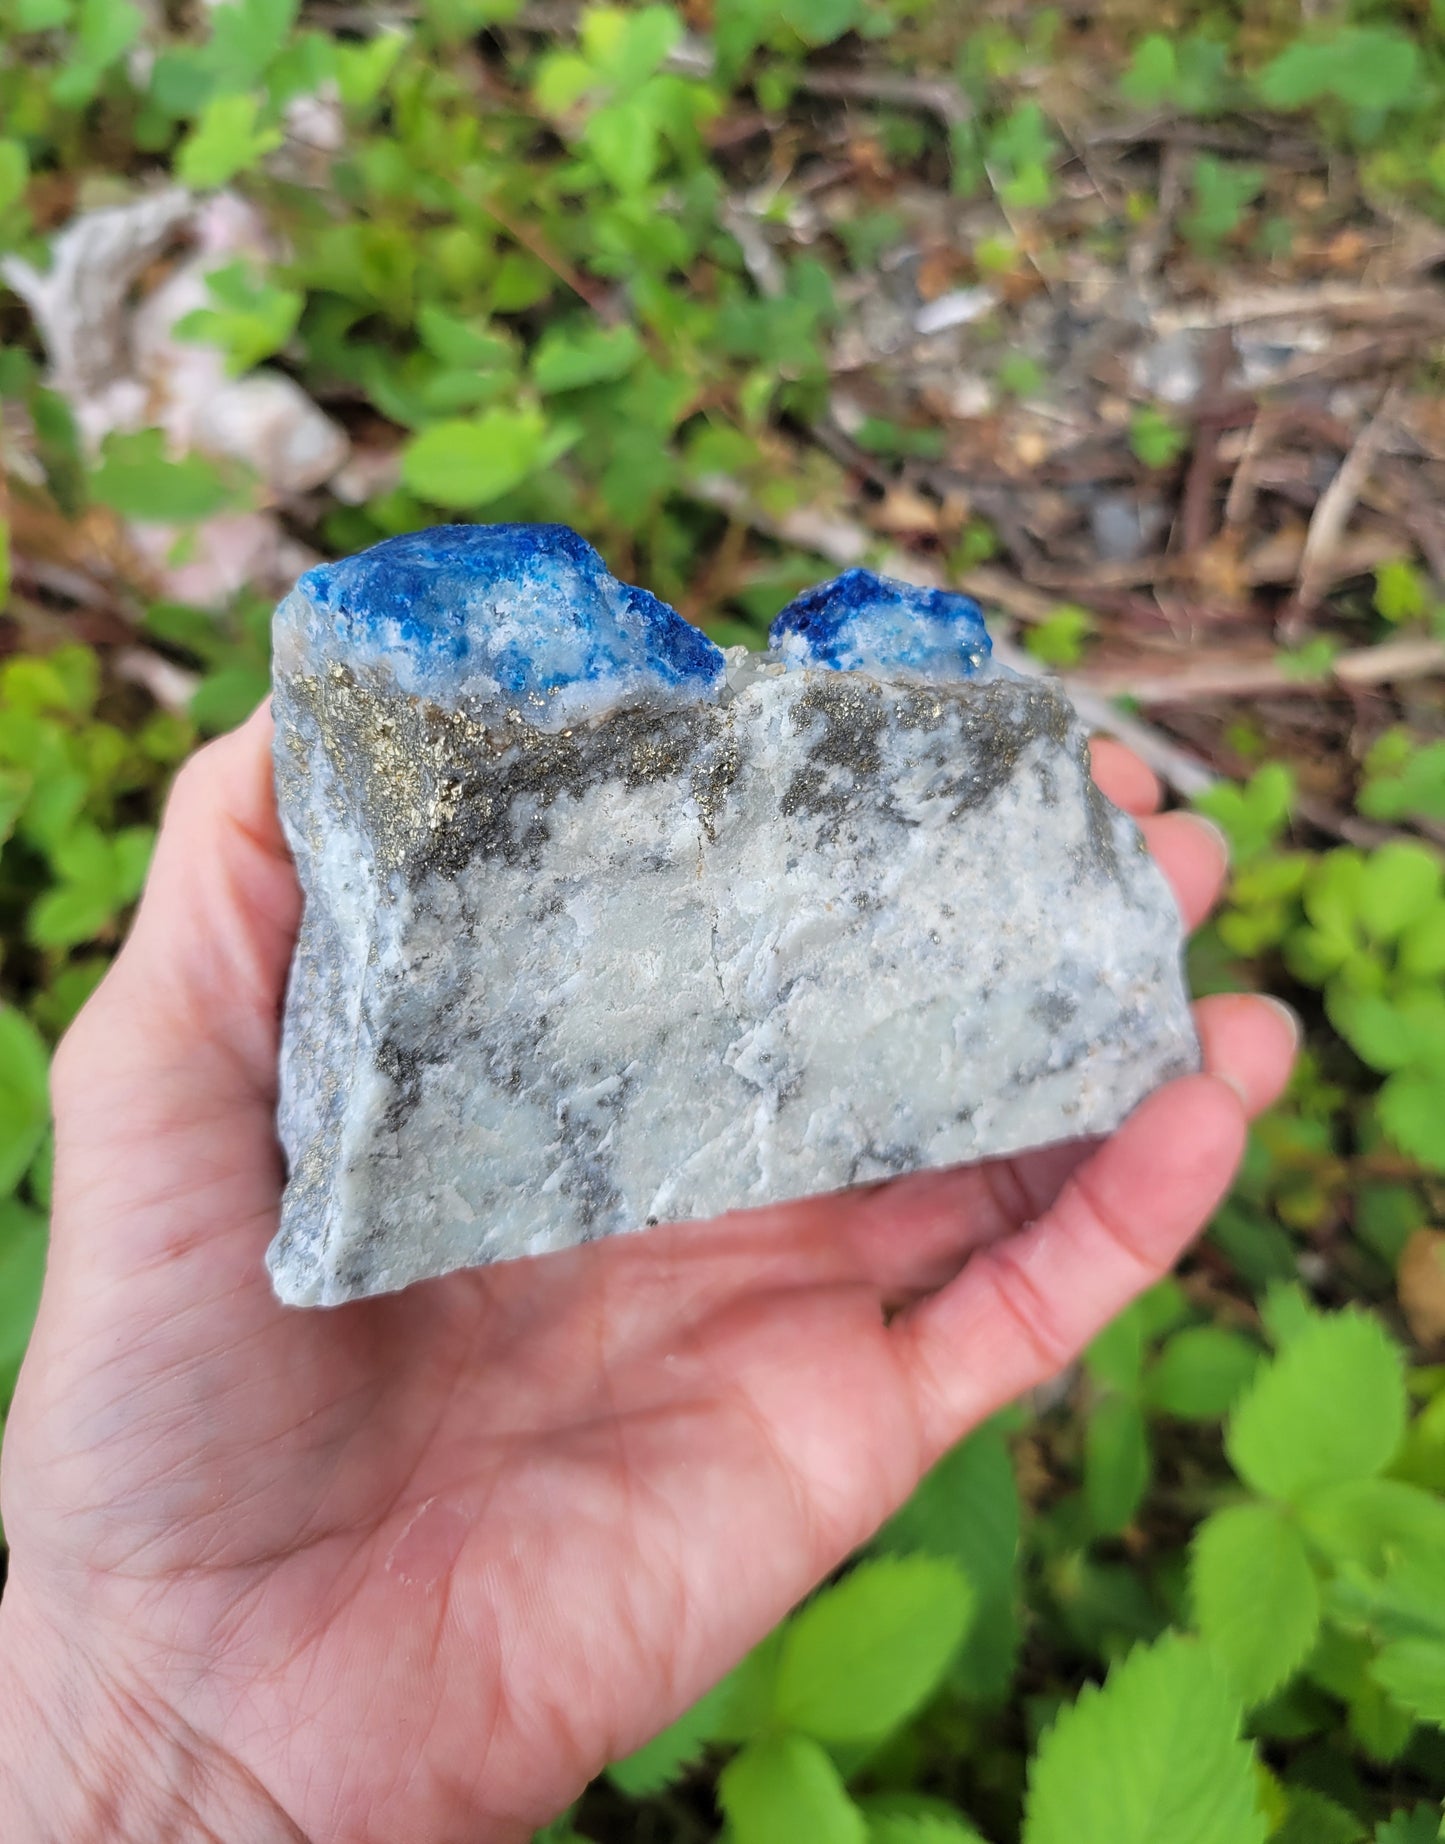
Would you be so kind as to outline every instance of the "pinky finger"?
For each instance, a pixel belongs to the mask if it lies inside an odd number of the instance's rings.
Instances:
[[[1246,1121],[1238,1094],[1215,1076],[1198,1076],[1175,1082],[1153,1096],[1077,1170],[1049,1211],[1026,1231],[975,1253],[955,1281],[894,1320],[891,1333],[917,1407],[922,1437],[930,1461],[1005,1403],[1059,1373],[1130,1300],[1161,1277],[1202,1227],[1227,1189],[1244,1148]]]

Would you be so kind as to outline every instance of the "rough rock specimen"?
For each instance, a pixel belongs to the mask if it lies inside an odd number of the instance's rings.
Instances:
[[[693,1218],[1111,1129],[1159,1081],[1197,1066],[1173,899],[1132,824],[1093,788],[1082,729],[1058,686],[996,669],[976,603],[853,571],[804,595],[777,619],[769,653],[724,652],[648,593],[614,582],[593,550],[564,527],[439,527],[306,574],[276,614],[276,761],[281,810],[308,899],[284,1019],[280,1124],[291,1173],[270,1265],[278,1295],[291,1304],[334,1303],[467,1265],[550,1250],[662,1220]]]

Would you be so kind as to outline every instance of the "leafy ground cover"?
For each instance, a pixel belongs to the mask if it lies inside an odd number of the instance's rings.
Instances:
[[[0,391],[7,605],[0,627],[0,1395],[13,1383],[40,1285],[48,1194],[47,1056],[124,931],[174,766],[263,694],[269,601],[304,561],[444,518],[562,518],[727,643],[752,642],[798,585],[855,560],[981,594],[1010,657],[1058,671],[1234,842],[1230,899],[1193,950],[1195,987],[1282,990],[1304,1015],[1308,1044],[1290,1097],[1257,1128],[1242,1180],[1185,1269],[1118,1320],[1073,1375],[964,1442],[860,1557],[667,1734],[602,1778],[552,1838],[1044,1844],[1423,1844],[1439,1835],[1445,1760],[1445,662],[1445,138],[1445,8],[1416,3],[1298,9],[1259,0],[958,8],[942,0],[704,0],[643,6],[240,0],[200,8],[123,0],[0,0]]]

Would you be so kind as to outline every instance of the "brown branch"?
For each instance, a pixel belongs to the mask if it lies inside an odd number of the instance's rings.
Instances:
[[[1298,625],[1298,619],[1318,606],[1333,579],[1331,568],[1345,528],[1355,508],[1395,414],[1399,398],[1398,386],[1390,385],[1370,422],[1361,430],[1330,483],[1320,497],[1310,521],[1300,562],[1291,616],[1284,625]]]
[[[1322,676],[1301,677],[1290,669],[1289,662],[1272,655],[1249,658],[1204,659],[1171,673],[1146,675],[1124,670],[1085,672],[1075,681],[1106,697],[1130,697],[1149,705],[1196,703],[1214,698],[1285,694],[1317,694],[1333,682],[1341,688],[1370,686],[1428,677],[1445,671],[1445,642],[1425,637],[1405,636],[1339,656]]]

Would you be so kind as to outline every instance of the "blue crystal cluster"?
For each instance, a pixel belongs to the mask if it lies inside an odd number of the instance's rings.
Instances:
[[[788,663],[946,681],[977,676],[989,659],[991,646],[980,604],[968,596],[938,589],[922,588],[856,567],[799,595],[778,614],[770,631],[770,642]]]
[[[567,526],[539,524],[443,525],[385,541],[355,556],[311,569],[297,583],[304,625],[353,665],[385,660],[406,692],[446,698],[465,690],[533,707],[567,693],[563,703],[576,710],[578,693],[593,695],[598,708],[638,691],[676,690],[701,698],[717,694],[726,666],[721,652],[706,636],[649,592],[614,580],[597,552]]]
[[[594,548],[566,526],[541,524],[445,525],[389,539],[355,556],[311,569],[279,612],[278,629],[309,657],[336,657],[357,668],[383,664],[401,692],[448,702],[463,694],[504,706],[545,727],[562,727],[640,698],[663,696],[710,702],[722,693],[727,666],[722,653],[703,633],[647,591],[615,580]],[[989,662],[990,644],[980,606],[968,596],[915,586],[856,568],[804,592],[783,610],[770,629],[773,656],[784,664],[944,682],[977,676]]]

